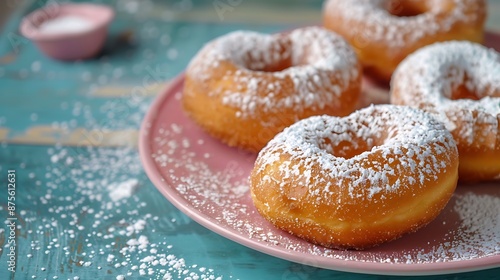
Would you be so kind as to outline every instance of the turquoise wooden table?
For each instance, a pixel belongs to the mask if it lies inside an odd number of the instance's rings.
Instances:
[[[54,61],[42,55],[33,44],[18,33],[18,26],[22,16],[42,5],[47,1],[14,1],[6,1],[6,5],[17,5],[11,17],[7,20],[0,37],[0,149],[0,219],[6,222],[0,228],[0,279],[390,279],[394,277],[339,272],[285,261],[247,248],[205,229],[180,212],[160,194],[145,175],[138,155],[137,140],[139,126],[154,97],[167,85],[168,81],[180,73],[203,43],[219,35],[238,29],[272,32],[320,22],[321,1],[224,1],[159,1],[119,0],[102,1],[114,8],[117,15],[111,26],[108,40],[102,54],[94,59],[76,62]],[[500,279],[500,268],[451,275],[431,276],[417,279]],[[500,16],[490,16],[488,29],[500,29]],[[491,1],[490,14],[500,15],[500,1]],[[8,180],[15,181],[15,192],[9,192]],[[15,273],[10,265],[11,255],[15,254]]]

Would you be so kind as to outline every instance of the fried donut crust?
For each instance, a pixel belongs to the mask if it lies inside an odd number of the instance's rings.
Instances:
[[[365,249],[398,238],[407,233],[415,231],[432,221],[443,209],[451,197],[457,184],[458,170],[458,156],[455,140],[442,124],[423,111],[404,106],[376,105],[355,112],[347,117],[316,116],[298,122],[277,135],[259,154],[250,177],[251,195],[254,203],[260,214],[277,227],[313,243],[332,248],[349,249]]]

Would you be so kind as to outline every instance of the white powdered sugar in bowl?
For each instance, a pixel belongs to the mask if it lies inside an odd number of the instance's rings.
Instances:
[[[93,29],[92,28],[96,25],[93,22],[81,16],[75,15],[65,15],[48,20],[43,22],[38,28],[41,33],[46,34],[66,34],[83,33]]]

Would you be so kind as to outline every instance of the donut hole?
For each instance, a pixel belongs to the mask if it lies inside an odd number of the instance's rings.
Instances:
[[[346,141],[339,143],[332,152],[333,155],[337,157],[341,157],[347,159],[349,159],[361,154],[364,152],[366,152],[370,151],[372,147],[368,146],[367,143],[354,143]]]
[[[428,10],[425,4],[426,1],[418,0],[391,0],[386,2],[386,10],[392,15],[398,17],[411,17],[420,15],[424,13]]]
[[[478,101],[486,97],[500,97],[500,91],[497,86],[492,83],[482,81],[481,77],[477,77],[473,78],[466,74],[464,77],[463,81],[454,87],[449,97],[448,98],[452,100],[468,99],[469,100]],[[480,86],[478,89],[478,84]]]
[[[454,66],[450,66],[443,80],[449,82],[449,88],[452,89],[448,92],[445,91],[445,95],[448,99],[453,100],[467,99],[476,101],[481,99],[480,94],[470,89],[471,85],[475,84],[475,79],[470,76],[467,72],[460,67]]]
[[[345,159],[349,159],[366,152],[370,151],[375,145],[374,141],[369,139],[368,140],[357,137],[354,132],[348,132],[348,140],[333,141],[329,138],[325,138],[322,144],[320,144],[320,148],[325,150],[329,153],[336,157],[340,157]]]
[[[243,67],[251,71],[270,72],[279,72],[289,68],[314,64],[323,61],[327,54],[323,43],[318,42],[322,40],[304,41],[298,41],[295,39],[294,41],[285,35],[276,39],[272,43],[257,49],[253,49],[247,52],[243,56]]]
[[[451,95],[449,98],[449,99],[454,100],[466,99],[475,100],[480,100],[480,99],[475,92],[470,91],[466,86],[465,84],[460,84],[451,94]]]
[[[249,58],[246,64],[246,68],[252,71],[269,72],[279,72],[294,66],[291,61],[290,57],[285,57],[279,54],[280,58],[281,59],[276,59],[269,61],[264,61],[266,62],[256,60],[252,60],[252,58]]]
[[[279,72],[291,67],[295,66],[292,60],[292,46],[290,40],[279,40],[268,46],[261,49],[252,50],[243,55],[243,66],[249,70],[253,71],[268,72]]]

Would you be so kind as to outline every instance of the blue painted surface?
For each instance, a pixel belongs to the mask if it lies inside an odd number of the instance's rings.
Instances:
[[[121,274],[127,279],[161,279],[169,273],[173,279],[197,278],[248,279],[391,279],[396,277],[377,276],[339,272],[293,263],[259,253],[228,240],[200,226],[173,207],[153,186],[144,173],[135,148],[69,147],[57,145],[39,146],[2,143],[0,147],[1,221],[9,218],[6,186],[7,170],[16,170],[17,269],[14,275],[7,270],[8,228],[4,226],[0,234],[0,279],[116,279]],[[6,26],[0,38],[0,58],[11,57],[7,62],[0,63],[0,126],[10,130],[9,139],[22,134],[28,129],[40,125],[58,127],[119,130],[129,128],[138,129],[143,116],[152,100],[152,96],[134,100],[127,96],[115,98],[94,96],[91,91],[104,86],[125,86],[131,91],[153,72],[158,74],[158,81],[170,79],[182,71],[192,56],[209,39],[233,30],[250,29],[265,32],[274,32],[291,27],[283,24],[198,23],[137,18],[125,13],[119,14],[112,26],[108,43],[102,55],[96,59],[71,63],[55,61],[45,57],[29,42],[16,36],[20,17],[41,3],[37,0],[33,5],[16,13]],[[407,279],[499,279],[500,268],[478,272],[428,277],[410,277]],[[115,201],[110,193],[119,184],[125,184],[136,179],[134,194]],[[309,3],[294,1],[285,3],[320,9],[320,0]],[[142,236],[147,239],[142,249],[136,244]],[[268,7],[278,10],[283,3],[278,1]],[[199,1],[194,4],[209,7],[212,3]],[[109,2],[116,7],[126,0]],[[122,248],[136,248],[132,252]],[[134,39],[126,40],[131,33]]]

